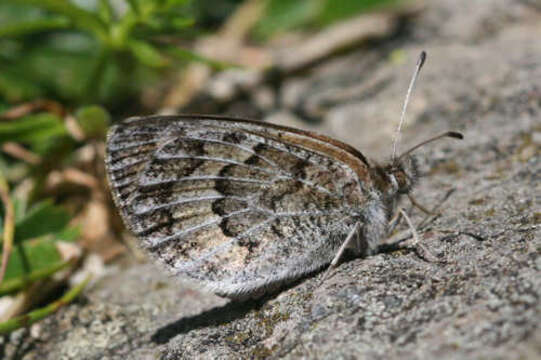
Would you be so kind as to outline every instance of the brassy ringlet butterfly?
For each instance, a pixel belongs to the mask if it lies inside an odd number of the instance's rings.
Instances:
[[[397,212],[396,205],[401,196],[409,193],[417,180],[416,160],[409,153],[423,144],[444,137],[462,138],[460,133],[448,132],[428,140],[397,157],[395,153],[408,99],[425,57],[423,51],[408,90],[391,160],[387,165],[371,164],[359,151],[344,143],[316,133],[251,120],[202,115],[154,116],[130,118],[112,127],[108,133],[106,162],[108,177],[114,200],[126,225],[138,238],[145,249],[174,273],[190,278],[218,295],[234,298],[256,297],[331,263],[335,266],[345,248],[351,248],[358,255],[374,253],[389,234],[391,217]]]

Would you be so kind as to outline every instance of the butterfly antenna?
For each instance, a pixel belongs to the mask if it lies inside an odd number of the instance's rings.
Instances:
[[[422,51],[417,62],[415,70],[410,82],[409,86],[403,106],[400,121],[396,132],[393,141],[393,146],[392,159],[394,162],[398,148],[399,140],[400,142],[401,129],[405,119],[406,110],[410,100],[410,97],[417,79],[419,75],[421,69],[426,59],[427,55],[425,51]]]
[[[463,139],[463,135],[459,132],[449,131],[433,137],[418,144],[414,146],[402,154],[401,154],[397,160],[398,163],[403,157],[404,157],[419,148],[429,143],[434,141],[445,137],[449,137],[457,139]]]

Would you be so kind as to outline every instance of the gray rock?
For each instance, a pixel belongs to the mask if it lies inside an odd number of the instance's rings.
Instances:
[[[3,341],[4,358],[41,359],[231,359],[243,358],[330,359],[460,359],[464,358],[517,359],[539,359],[541,355],[541,236],[541,149],[537,139],[541,130],[541,58],[539,8],[534,2],[494,0],[487,1],[444,0],[429,3],[425,11],[399,34],[379,40],[377,49],[356,50],[314,66],[305,78],[290,80],[303,101],[277,109],[267,116],[285,113],[282,123],[317,109],[319,123],[305,126],[332,135],[358,147],[366,156],[381,159],[388,157],[405,90],[419,50],[427,49],[429,56],[411,103],[402,149],[448,128],[463,131],[465,141],[442,140],[419,151],[426,177],[414,193],[418,201],[431,207],[438,203],[449,189],[456,189],[444,205],[442,215],[421,235],[425,245],[444,260],[438,263],[425,262],[411,250],[388,251],[363,259],[351,259],[341,264],[327,281],[320,285],[321,273],[307,278],[278,293],[256,301],[235,303],[201,292],[171,278],[150,265],[137,265],[107,278],[85,294],[83,299],[38,324],[29,337],[22,329]],[[399,48],[405,62],[392,61],[392,52]],[[421,221],[424,215],[412,210],[415,224]],[[288,88],[287,78],[281,89]]]

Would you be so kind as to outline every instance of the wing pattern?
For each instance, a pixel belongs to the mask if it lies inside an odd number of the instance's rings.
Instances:
[[[218,294],[231,297],[241,297],[295,279],[330,262],[334,254],[356,222],[362,221],[362,205],[369,196],[366,186],[359,178],[369,168],[362,155],[331,139],[298,130],[245,120],[196,116],[155,116],[128,119],[112,128],[108,136],[106,161],[108,176],[114,199],[128,228],[141,240],[143,246],[171,270],[189,277]]]

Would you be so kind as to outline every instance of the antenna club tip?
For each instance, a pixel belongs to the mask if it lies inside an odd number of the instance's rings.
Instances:
[[[418,65],[419,69],[420,68],[424,65],[425,61],[426,61],[427,55],[426,51],[423,50],[423,52],[422,50],[419,56]]]
[[[458,132],[451,131],[447,133],[447,136],[450,137],[462,140],[464,138],[463,134]]]

